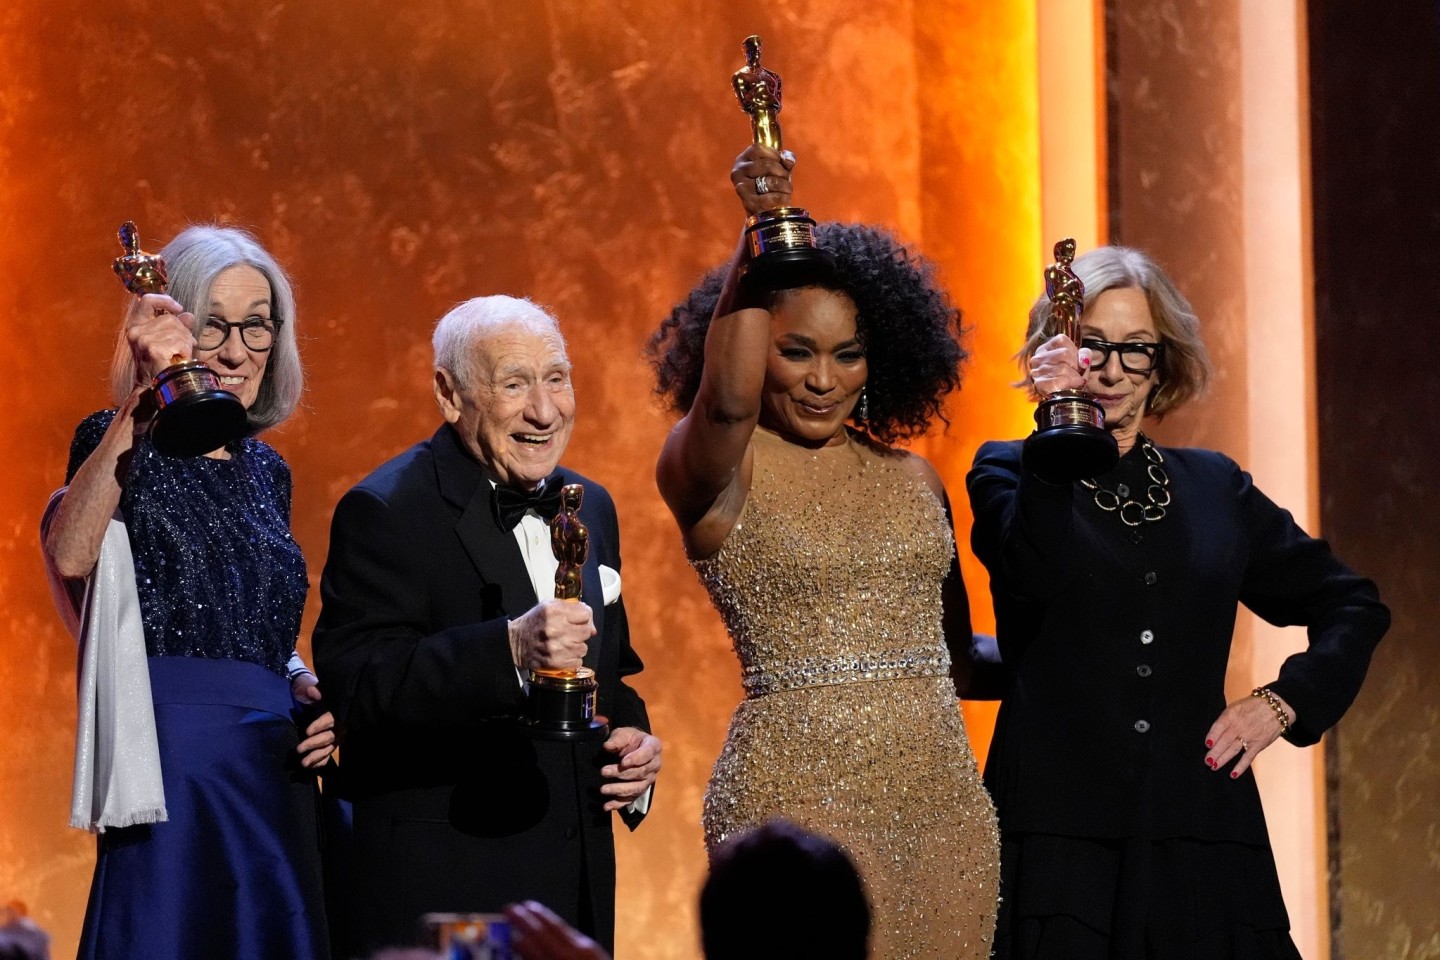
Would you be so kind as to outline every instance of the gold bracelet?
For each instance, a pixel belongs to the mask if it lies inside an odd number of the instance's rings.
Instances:
[[[1290,720],[1278,696],[1267,687],[1258,687],[1252,690],[1251,696],[1261,698],[1268,704],[1275,713],[1279,722],[1282,736],[1287,732],[1290,726]]]

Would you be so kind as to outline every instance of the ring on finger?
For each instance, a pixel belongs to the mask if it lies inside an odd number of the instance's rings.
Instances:
[[[759,195],[763,195],[772,191],[772,185],[768,176],[763,175],[755,178],[755,192]]]
[[[1243,738],[1239,740],[1242,752],[1248,752],[1248,742]]]

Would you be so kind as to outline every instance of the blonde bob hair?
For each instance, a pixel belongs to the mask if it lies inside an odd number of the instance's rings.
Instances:
[[[1107,245],[1090,251],[1074,259],[1073,269],[1084,285],[1086,302],[1092,304],[1103,293],[1112,289],[1133,288],[1143,291],[1163,345],[1154,386],[1147,399],[1147,414],[1159,418],[1206,391],[1213,369],[1199,333],[1199,320],[1190,304],[1166,274],[1149,256],[1137,249]],[[1045,342],[1061,332],[1047,297],[1042,293],[1030,310],[1025,345],[1016,356],[1023,378],[1018,385],[1034,392],[1028,368],[1029,357]]]
[[[292,414],[303,391],[303,372],[298,350],[295,304],[291,284],[284,270],[251,234],[239,228],[197,224],[185,229],[160,251],[168,267],[168,294],[194,316],[194,332],[197,336],[209,316],[210,290],[216,278],[230,267],[245,265],[258,270],[269,282],[273,316],[278,319],[278,333],[267,360],[258,395],[247,413],[250,434],[278,425]],[[138,382],[135,359],[122,329],[112,361],[110,380],[115,403],[122,404]]]

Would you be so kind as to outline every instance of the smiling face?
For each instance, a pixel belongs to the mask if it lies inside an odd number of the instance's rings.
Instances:
[[[1146,411],[1146,401],[1157,384],[1158,374],[1154,372],[1145,374],[1129,373],[1122,368],[1120,353],[1112,350],[1104,366],[1091,368],[1087,375],[1087,389],[1104,409],[1106,429],[1114,435],[1123,453],[1132,446]],[[1131,287],[1107,289],[1088,305],[1081,317],[1081,336],[1118,343],[1133,342],[1160,343],[1161,339],[1143,290]]]
[[[794,442],[812,446],[840,443],[845,440],[845,422],[858,401],[868,375],[867,359],[858,339],[856,306],[846,294],[812,286],[781,294],[771,313],[772,348],[767,363],[760,424]]]
[[[237,265],[228,268],[217,275],[211,286],[207,318],[224,323],[241,323],[251,320],[270,320],[273,316],[272,293],[268,279],[257,269],[248,265]],[[217,348],[210,350],[197,350],[195,356],[210,367],[219,376],[221,387],[239,398],[246,409],[251,408],[257,398],[270,352],[250,350],[245,344],[239,330],[231,328],[224,342]]]
[[[529,490],[555,470],[573,430],[575,404],[570,365],[559,331],[538,322],[511,321],[500,323],[478,334],[470,344],[471,383],[460,384],[452,372],[440,366],[435,373],[435,394],[445,419],[453,424],[469,452],[494,472],[497,483]]]

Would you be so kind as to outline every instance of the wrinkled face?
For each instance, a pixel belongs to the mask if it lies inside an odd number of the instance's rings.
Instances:
[[[846,294],[810,286],[782,294],[771,312],[772,347],[767,362],[760,424],[799,444],[815,446],[844,442],[846,421],[857,403],[868,374],[866,355],[858,340],[856,307]]]
[[[1103,366],[1093,367],[1087,373],[1087,388],[1104,409],[1106,427],[1120,439],[1133,436],[1138,432],[1146,410],[1146,401],[1157,382],[1157,373],[1131,373],[1122,369],[1120,353],[1112,350]],[[1111,288],[1087,305],[1081,317],[1081,336],[1118,343],[1132,342],[1161,343],[1160,337],[1143,290],[1136,288]]]
[[[273,318],[272,292],[268,281],[258,269],[248,265],[235,265],[217,275],[211,286],[208,319],[222,323],[240,323],[257,320],[269,320]],[[195,357],[205,363],[219,376],[221,387],[239,398],[247,410],[257,399],[270,351],[257,351],[247,347],[238,328],[229,328],[227,337],[218,348],[196,351]]]
[[[467,450],[495,473],[498,483],[529,490],[554,471],[568,443],[573,428],[575,404],[570,365],[561,336],[550,326],[517,321],[492,328],[476,337],[471,346],[472,383],[459,385],[450,371],[437,367],[435,383],[436,396],[444,418],[455,426]]]

